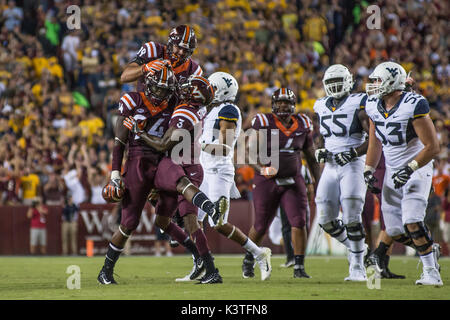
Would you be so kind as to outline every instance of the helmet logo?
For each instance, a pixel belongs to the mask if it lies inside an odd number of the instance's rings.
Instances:
[[[393,77],[395,77],[398,73],[398,68],[387,68],[389,67],[385,68],[390,72]]]
[[[225,81],[225,82],[228,88],[232,85],[232,80],[230,79],[228,79],[224,77],[221,78]]]
[[[206,100],[204,96],[198,88],[197,86],[193,86],[192,95],[195,98],[199,100],[204,101]]]

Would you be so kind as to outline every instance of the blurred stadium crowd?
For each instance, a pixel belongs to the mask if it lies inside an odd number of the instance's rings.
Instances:
[[[47,204],[61,203],[69,190],[76,202],[102,203],[101,189],[109,178],[115,112],[121,93],[134,90],[133,84],[120,84],[120,74],[124,67],[135,55],[142,44],[151,40],[166,43],[169,30],[180,24],[189,24],[194,27],[199,41],[192,58],[201,64],[206,76],[218,70],[234,74],[240,85],[238,103],[244,115],[243,128],[248,128],[256,112],[271,112],[271,94],[278,86],[289,86],[297,95],[297,109],[313,118],[312,109],[315,99],[324,96],[322,77],[325,70],[331,63],[341,63],[349,67],[356,81],[355,91],[364,91],[364,85],[373,67],[388,58],[401,63],[416,81],[415,89],[429,100],[442,148],[436,167],[435,188],[443,199],[450,180],[449,132],[450,128],[449,90],[448,85],[450,72],[449,49],[448,2],[435,0],[376,1],[381,10],[382,30],[369,30],[365,22],[369,15],[365,10],[371,3],[366,1],[338,0],[321,1],[253,0],[94,1],[32,0],[14,1],[0,0],[0,183],[1,203],[11,205],[30,202],[38,195],[42,195]],[[237,183],[244,197],[251,197],[252,168],[237,167]],[[81,30],[68,30],[66,8],[74,4],[81,8]]]

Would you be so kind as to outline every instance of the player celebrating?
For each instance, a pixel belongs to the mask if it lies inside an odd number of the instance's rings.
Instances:
[[[366,85],[366,92],[370,96],[365,107],[370,120],[369,144],[364,175],[368,188],[373,188],[376,179],[373,174],[383,151],[385,159],[386,169],[382,191],[382,210],[387,234],[394,239],[412,240],[420,256],[423,266],[423,272],[420,279],[415,282],[419,285],[443,285],[438,268],[437,262],[432,250],[433,242],[429,231],[424,222],[425,211],[432,182],[432,173],[433,169],[432,160],[439,152],[439,144],[434,126],[428,114],[430,110],[428,102],[423,96],[410,92],[404,92],[406,77],[406,73],[402,66],[393,62],[385,62],[378,65],[369,77],[373,82]]]
[[[173,109],[177,102],[177,97],[174,93],[176,89],[176,79],[169,64],[163,62],[164,67],[146,75],[144,92],[128,92],[120,99],[119,108],[120,115],[116,123],[115,132],[115,143],[113,152],[111,180],[103,189],[103,197],[109,202],[117,202],[122,201],[122,217],[118,230],[114,234],[108,248],[104,265],[98,276],[98,281],[102,284],[115,284],[113,273],[114,266],[120,255],[128,238],[138,225],[142,211],[149,193],[153,187],[158,164],[163,156],[154,149],[141,143],[139,135],[129,131],[122,123],[131,116],[136,122],[140,129],[151,135],[162,136],[167,129]],[[219,217],[221,214],[217,204],[214,204],[186,178],[177,181],[176,190],[179,190],[188,201],[193,202],[211,215]],[[120,173],[124,151],[128,144],[128,159],[125,165],[123,175],[123,181]],[[169,227],[170,234],[183,232],[179,227],[172,223]],[[186,247],[193,247],[192,243]]]
[[[347,281],[366,281],[366,272],[364,266],[365,233],[363,228],[361,214],[363,209],[366,190],[363,173],[364,167],[364,155],[367,149],[367,143],[364,130],[368,132],[368,122],[364,107],[367,98],[366,94],[350,94],[353,84],[353,77],[345,66],[338,64],[329,67],[324,73],[323,84],[327,96],[316,101],[314,107],[320,127],[320,133],[324,140],[324,148],[316,150],[316,158],[318,162],[326,162],[318,186],[315,199],[317,207],[319,225],[322,229],[345,245],[349,250],[349,276],[344,279]],[[339,207],[342,207],[343,219],[338,219]]]
[[[176,77],[179,83],[183,83],[190,75],[201,75],[203,71],[199,65],[190,58],[194,51],[197,45],[197,40],[193,28],[187,25],[179,25],[171,30],[169,36],[167,45],[151,41],[142,45],[136,56],[127,66],[124,70],[121,76],[122,83],[138,81],[137,91],[143,91],[143,80],[145,75],[151,71],[158,59],[162,59],[169,60],[171,64]]]
[[[270,134],[266,134],[267,151],[272,150],[271,145],[276,138],[280,145],[279,153],[270,156],[279,158],[279,169],[275,168],[272,163],[265,167],[261,165],[262,159],[254,154],[248,153],[250,163],[256,171],[254,182],[253,199],[255,210],[255,221],[249,232],[249,238],[258,245],[262,240],[277,212],[277,208],[281,205],[285,211],[291,226],[291,231],[295,262],[294,273],[294,278],[311,278],[305,271],[304,260],[306,245],[306,220],[307,194],[305,182],[301,174],[301,158],[300,154],[302,150],[316,182],[319,178],[319,167],[314,157],[314,146],[312,136],[312,125],[310,119],[302,114],[294,114],[296,98],[294,92],[288,88],[280,88],[272,94],[272,114],[257,114],[252,122],[252,127],[258,134],[250,136],[248,151],[252,150],[254,145],[260,138],[264,138],[263,134],[271,129]],[[254,256],[248,251],[243,261],[243,277],[253,277]]]
[[[241,129],[242,118],[239,108],[234,103],[238,90],[238,83],[232,75],[224,72],[215,72],[208,79],[215,90],[215,94],[211,104],[207,107],[208,113],[204,121],[203,132],[200,139],[202,147],[200,155],[200,161],[205,175],[200,188],[212,201],[225,197],[229,201],[230,197],[239,199],[240,195],[235,185],[234,180],[235,169],[233,164],[234,148]],[[209,218],[209,224],[221,234],[236,242],[254,256],[261,270],[261,281],[270,278],[271,268],[270,258],[271,254],[270,248],[260,248],[252,241],[238,228],[228,222],[229,209],[220,222],[216,222]],[[202,223],[207,214],[200,209],[198,218]],[[190,281],[196,275],[191,273],[181,280]]]
[[[186,231],[191,234],[199,249],[199,255],[194,254],[194,268],[192,272],[194,280],[200,276],[202,271],[206,268],[206,274],[200,281],[204,283],[221,283],[222,279],[214,265],[209,250],[205,236],[197,221],[197,207],[187,201],[181,196],[175,194],[177,182],[189,176],[191,183],[197,187],[203,182],[203,171],[201,165],[195,163],[195,151],[194,146],[198,140],[195,134],[195,127],[200,125],[206,113],[205,105],[210,104],[214,96],[214,90],[208,80],[200,76],[191,75],[180,89],[180,96],[183,103],[177,106],[169,122],[169,128],[162,138],[150,135],[139,129],[132,118],[126,120],[133,123],[132,129],[145,143],[161,153],[171,150],[177,144],[182,131],[189,131],[189,136],[191,140],[191,157],[185,161],[181,165],[177,165],[170,157],[164,157],[159,164],[155,179],[155,186],[159,191],[159,199],[155,209],[156,217],[155,223],[166,232],[167,226],[171,223],[170,219],[178,207],[180,215],[183,219]],[[220,206],[216,213],[210,217],[216,224],[228,209],[228,200],[224,197],[218,197],[217,202]],[[184,237],[174,235],[174,239],[181,243]],[[194,203],[206,200],[202,198],[195,198]]]

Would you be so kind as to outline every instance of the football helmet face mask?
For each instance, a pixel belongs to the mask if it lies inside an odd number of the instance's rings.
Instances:
[[[212,103],[216,103],[218,104],[223,102],[228,101],[234,102],[236,98],[238,92],[239,86],[237,81],[231,74],[223,72],[216,72],[211,75],[207,78],[213,87],[215,92],[215,95]]]
[[[166,66],[157,71],[152,74],[148,73],[145,78],[144,87],[144,92],[147,97],[153,105],[158,106],[164,101],[168,101],[176,91],[177,81],[174,73],[173,72],[172,67],[167,63]]]
[[[198,107],[203,106],[208,106],[212,101],[214,97],[214,91],[213,87],[209,81],[205,78],[201,76],[195,75],[191,75],[184,83],[180,85],[179,91],[179,95],[182,101]]]
[[[172,29],[169,35],[167,48],[169,57],[169,59],[173,64],[178,63],[180,64],[185,62],[193,53],[197,45],[197,40],[193,28],[187,25],[181,25]]]
[[[283,120],[285,120],[295,113],[295,109],[296,97],[294,93],[291,89],[287,88],[280,88],[273,93],[272,98],[272,111],[275,115]]]
[[[352,75],[349,71],[348,68],[340,64],[336,64],[329,67],[325,72],[323,79],[323,83],[324,89],[327,95],[334,98],[339,99],[348,94],[352,89],[354,84]]]
[[[402,66],[396,63],[392,62],[385,62],[380,64],[379,64],[369,76],[369,78],[373,83],[366,83],[366,93],[370,96],[381,98],[386,95],[394,91],[401,90],[405,90],[405,82],[407,77],[406,72]]]

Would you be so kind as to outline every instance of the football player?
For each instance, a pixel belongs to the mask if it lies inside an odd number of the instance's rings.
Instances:
[[[240,194],[235,185],[234,178],[235,170],[233,162],[235,145],[241,131],[242,116],[238,106],[234,103],[238,90],[238,83],[232,75],[224,72],[215,72],[208,79],[215,90],[214,98],[208,108],[206,117],[203,124],[203,130],[200,140],[202,148],[200,155],[200,161],[205,175],[200,188],[209,198],[215,200],[225,197],[228,201],[232,198],[239,198]],[[209,225],[221,234],[237,243],[254,256],[261,271],[261,281],[270,278],[271,268],[271,250],[267,248],[262,248],[258,246],[237,227],[228,222],[229,210],[227,210],[222,220],[217,223],[208,217]],[[206,213],[200,210],[198,218],[202,224],[205,219]],[[192,276],[188,274],[187,279]]]
[[[319,181],[319,167],[314,157],[315,150],[312,135],[312,123],[306,115],[300,114],[295,114],[295,106],[296,98],[294,93],[291,89],[283,87],[275,91],[272,96],[272,113],[262,114],[257,114],[251,123],[256,135],[250,136],[248,149],[249,163],[255,170],[253,197],[255,212],[255,219],[248,236],[254,243],[259,244],[268,230],[280,205],[285,211],[291,227],[291,234],[294,253],[294,278],[311,278],[305,271],[304,262],[307,235],[306,229],[307,191],[304,179],[301,173],[301,159],[300,150],[304,153],[307,163],[316,181]],[[271,159],[279,158],[279,168],[274,167],[273,160],[265,166],[261,164],[266,161],[258,155],[251,153],[257,141],[264,141],[264,137],[267,150],[264,150],[269,154],[273,144],[280,146],[276,154],[271,154]],[[247,252],[243,261],[242,269],[244,278],[253,277],[254,258],[253,254]],[[259,148],[264,147],[260,143]]]
[[[406,244],[412,242],[419,254],[423,265],[423,272],[420,279],[416,281],[416,285],[432,285],[439,286],[443,285],[439,271],[439,266],[433,251],[433,241],[424,220],[428,197],[432,183],[433,157],[437,155],[440,149],[434,125],[429,116],[430,107],[427,100],[421,95],[411,92],[405,92],[406,73],[402,66],[393,62],[385,62],[378,65],[370,75],[369,79],[374,82],[366,84],[366,91],[369,96],[366,105],[366,111],[370,119],[369,143],[364,172],[365,181],[369,189],[373,188],[376,180],[373,174],[378,164],[382,151],[385,158],[386,170],[382,190],[382,209],[387,235]]]
[[[151,41],[142,45],[136,56],[127,66],[124,70],[121,76],[122,83],[132,82],[138,80],[137,91],[143,91],[143,81],[145,76],[148,72],[152,72],[153,68],[159,59],[169,60],[171,64],[176,77],[179,83],[183,83],[190,75],[202,75],[202,68],[194,61],[190,58],[194,51],[197,45],[197,40],[193,28],[187,25],[179,25],[170,31],[167,45]]]
[[[139,129],[146,132],[150,135],[162,136],[168,127],[174,107],[177,103],[176,86],[176,79],[169,64],[163,61],[164,66],[146,75],[144,92],[128,92],[121,97],[119,104],[120,115],[117,120],[115,128],[115,142],[113,151],[111,180],[104,188],[102,194],[107,202],[122,202],[122,216],[118,231],[114,233],[108,248],[104,265],[98,276],[98,281],[102,284],[115,284],[113,270],[127,240],[138,225],[142,211],[150,191],[154,188],[154,182],[158,166],[162,157],[161,153],[141,142],[141,136],[129,130],[123,123],[132,118]],[[220,215],[218,203],[214,204],[186,178],[177,181],[176,188],[188,201],[193,202],[209,214]],[[195,244],[189,243],[188,236],[176,225],[172,223],[166,228],[169,234],[184,234],[185,243],[181,242],[188,248],[195,249]],[[126,146],[128,146],[128,157],[121,175],[123,154]]]
[[[145,143],[161,153],[169,152],[169,156],[163,158],[159,164],[155,178],[155,188],[159,190],[159,198],[155,210],[157,216],[155,221],[156,225],[166,232],[167,226],[171,223],[170,219],[178,208],[179,214],[183,219],[185,229],[191,235],[199,250],[199,255],[194,255],[194,267],[192,271],[192,280],[198,279],[205,268],[206,273],[200,281],[202,283],[221,283],[222,279],[217,269],[215,269],[204,232],[197,222],[197,207],[181,196],[176,195],[178,180],[189,177],[191,184],[199,187],[204,179],[201,165],[195,163],[195,145],[199,139],[195,135],[195,127],[200,126],[206,114],[206,106],[210,104],[214,97],[214,90],[208,80],[200,76],[191,75],[185,83],[181,85],[180,92],[181,104],[177,106],[170,120],[168,129],[163,137],[152,136],[143,131],[134,123],[131,128]],[[171,149],[176,145],[183,131],[189,133],[191,150],[190,159],[178,165],[171,158]],[[220,208],[210,218],[217,224],[223,218],[223,214],[228,210],[228,200],[224,197],[218,197],[217,202]],[[201,203],[206,199],[200,198],[194,198],[193,203]],[[182,238],[175,236],[174,239],[181,243]],[[127,121],[134,122],[132,118]]]
[[[324,147],[316,151],[316,157],[317,161],[325,164],[318,186],[315,198],[318,216],[318,222],[322,229],[345,245],[349,251],[349,276],[344,279],[347,281],[366,281],[366,272],[364,267],[365,235],[361,215],[363,209],[366,192],[363,173],[364,167],[364,155],[367,149],[366,132],[368,132],[368,120],[364,108],[367,95],[363,93],[351,94],[353,84],[353,77],[346,67],[338,63],[329,67],[324,73],[323,84],[327,96],[316,101],[314,108],[320,128],[320,133],[324,141]],[[342,210],[342,220],[338,219],[340,206]]]

